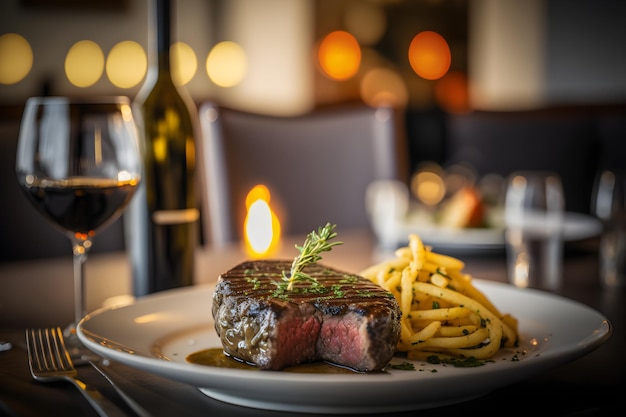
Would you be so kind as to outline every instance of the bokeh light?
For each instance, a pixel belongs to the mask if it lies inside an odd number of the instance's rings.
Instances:
[[[139,84],[145,76],[147,68],[147,59],[146,54],[141,45],[133,41],[122,41],[115,45],[111,50],[108,55],[106,63],[106,72],[111,83],[117,87],[124,88],[130,88]]]
[[[460,162],[446,167],[444,180],[446,185],[446,191],[447,195],[453,195],[463,188],[475,186],[478,176],[476,169],[468,162]]]
[[[345,14],[345,24],[348,32],[353,34],[360,44],[370,46],[376,44],[381,39],[385,32],[387,27],[386,15],[381,6],[372,2],[360,1],[351,3],[346,7]]]
[[[104,53],[98,44],[90,40],[82,40],[73,44],[66,55],[64,66],[66,76],[70,83],[78,87],[84,88],[94,85],[101,77],[104,70]]]
[[[173,80],[176,85],[181,86],[187,84],[195,76],[198,65],[196,55],[192,48],[187,44],[183,42],[176,42],[171,47],[170,51],[172,64],[171,66]]]
[[[243,48],[237,43],[230,41],[222,41],[214,46],[211,50],[206,61],[206,70],[209,77],[216,85],[227,88],[238,85],[244,78],[247,72],[247,57]]]
[[[447,41],[439,34],[432,31],[423,31],[416,35],[412,40],[409,46],[408,57],[411,66],[415,73],[421,77],[428,80],[435,80],[440,78],[447,73],[451,64],[451,54]]]
[[[32,49],[28,41],[23,37],[14,33],[6,33],[0,37],[0,84],[10,85],[18,83],[26,77],[32,69],[33,61],[33,54]]]
[[[469,98],[467,77],[464,73],[456,71],[451,71],[435,82],[435,98],[440,107],[445,110],[452,113],[464,113],[469,111]]]
[[[373,107],[388,106],[400,108],[406,106],[408,99],[408,91],[403,79],[398,73],[392,70],[383,68],[374,68],[366,73],[361,80],[360,89],[361,97],[365,103]]]
[[[352,77],[358,72],[361,61],[361,49],[355,37],[349,33],[344,31],[335,31],[330,33],[320,42],[318,52],[319,65],[325,74],[332,79],[337,80],[346,80]]]
[[[418,170],[411,180],[410,187],[412,193],[417,199],[419,201],[428,206],[434,206],[440,203],[446,194],[446,190],[444,181],[442,168],[437,164],[433,162],[424,162]]]

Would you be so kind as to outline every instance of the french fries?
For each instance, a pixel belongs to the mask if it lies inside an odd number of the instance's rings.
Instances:
[[[517,321],[513,316],[501,313],[485,295],[472,284],[472,276],[463,273],[464,263],[457,258],[433,252],[421,240],[416,234],[410,234],[409,239],[409,246],[396,249],[395,258],[370,267],[359,274],[393,293],[401,308],[401,336],[397,346],[398,351],[407,353],[407,358],[423,360],[434,354],[444,357],[486,359],[493,357],[502,347],[514,347],[518,341]]]

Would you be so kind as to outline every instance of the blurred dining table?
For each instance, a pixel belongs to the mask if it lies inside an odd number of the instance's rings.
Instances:
[[[548,414],[552,416],[593,416],[626,409],[622,396],[626,387],[626,291],[622,289],[605,289],[599,285],[597,243],[594,238],[568,244],[565,252],[564,287],[559,295],[577,301],[597,310],[611,322],[612,334],[607,341],[590,353],[576,360],[466,402],[430,409],[385,415],[409,416],[418,413],[423,416],[495,414],[499,415]],[[72,258],[51,258],[0,264],[0,340],[10,343],[12,347],[0,352],[0,416],[29,416],[50,415],[95,416],[95,412],[74,387],[66,383],[42,384],[34,381],[29,372],[25,342],[25,328],[67,325],[73,318]],[[106,368],[113,378],[150,416],[286,416],[292,413],[254,409],[221,402],[204,395],[196,387],[137,369],[121,363],[110,362]],[[87,265],[88,311],[128,300],[132,293],[130,265],[125,251],[92,255]],[[340,231],[338,238],[343,244],[324,254],[322,263],[351,272],[358,272],[392,254],[377,251],[374,237],[369,230]],[[198,249],[195,286],[215,282],[218,275],[247,258],[242,246],[235,244],[221,248],[203,247]],[[503,252],[486,255],[452,254],[465,262],[465,271],[477,279],[506,282],[505,256]],[[99,388],[131,416],[137,415],[93,368],[79,365],[79,375]],[[304,236],[285,237],[279,250],[271,256],[277,258],[292,258],[298,253],[293,245],[302,243]],[[206,315],[210,317],[210,306],[206,305]],[[505,311],[507,306],[498,306]]]

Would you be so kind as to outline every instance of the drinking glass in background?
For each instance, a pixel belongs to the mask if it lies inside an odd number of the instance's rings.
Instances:
[[[599,274],[601,285],[606,288],[625,287],[626,283],[626,172],[605,170],[596,179],[593,192],[592,205],[592,213],[603,222],[603,231],[600,237],[599,256],[600,267]]]
[[[95,234],[118,218],[131,199],[140,180],[142,163],[137,130],[128,97],[121,97],[75,100],[64,97],[35,97],[27,99],[21,123],[16,159],[16,171],[18,183],[30,202],[50,223],[69,238],[72,246],[74,267],[74,322],[67,327],[71,331],[86,313],[85,302],[84,267]]]
[[[526,171],[524,172],[514,172],[508,179],[505,198],[505,236],[508,276],[509,283],[521,288],[531,287],[551,291],[560,291],[562,283],[563,240],[564,196],[560,177],[556,173],[543,171]]]
[[[409,194],[408,187],[403,182],[395,180],[379,180],[371,183],[367,187],[365,200],[366,208],[372,230],[376,238],[378,248],[382,251],[390,251],[395,250],[400,242],[398,238],[402,231],[403,223],[409,207]]]

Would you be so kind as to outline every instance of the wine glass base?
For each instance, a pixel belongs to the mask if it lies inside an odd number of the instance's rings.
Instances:
[[[78,366],[92,361],[96,361],[101,358],[84,346],[78,337],[76,330],[76,323],[70,323],[63,329],[63,333],[66,347],[75,365]]]

